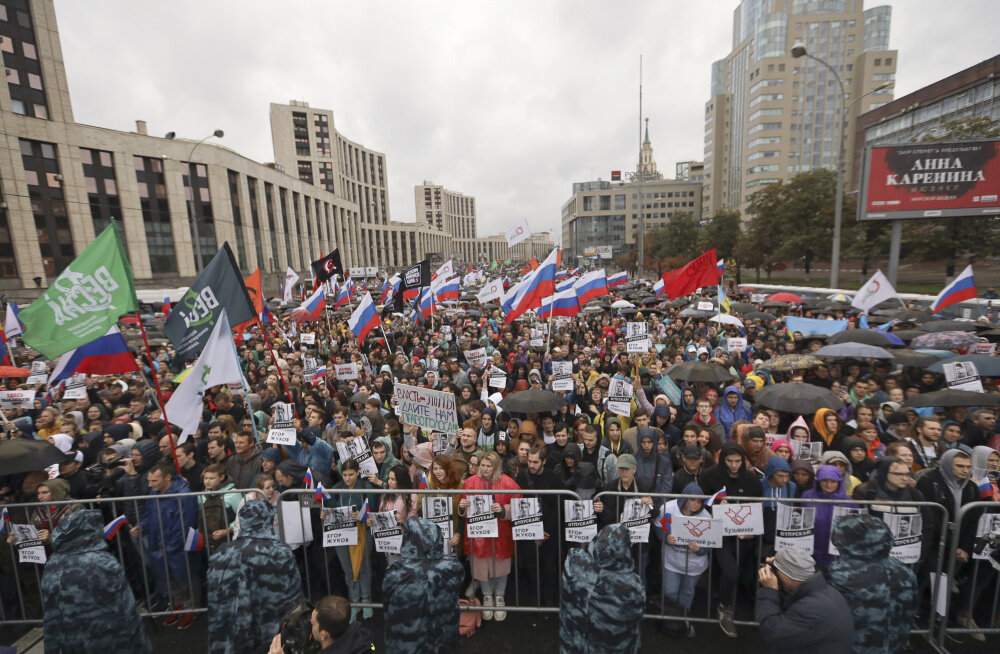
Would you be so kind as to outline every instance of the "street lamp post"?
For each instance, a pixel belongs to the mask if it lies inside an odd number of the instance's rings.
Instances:
[[[222,129],[216,129],[213,133],[201,139],[195,143],[191,149],[187,158],[187,163],[189,167],[189,180],[190,196],[187,200],[189,215],[189,222],[191,227],[194,244],[196,272],[202,271],[202,257],[199,232],[196,217],[194,200],[195,186],[194,182],[195,176],[195,166],[192,160],[195,150],[204,142],[211,137],[221,138],[225,135]],[[165,135],[165,139],[172,140],[176,138],[176,133],[172,131]]]
[[[792,46],[790,53],[793,58],[797,59],[803,57],[811,59],[825,66],[834,76],[840,88],[840,109],[837,113],[838,119],[838,147],[836,177],[836,188],[833,243],[832,244],[830,279],[829,284],[830,288],[837,288],[839,283],[839,263],[841,244],[841,233],[843,202],[843,188],[845,168],[846,150],[844,134],[845,124],[850,111],[856,103],[866,96],[893,86],[893,81],[886,81],[856,98],[849,105],[844,105],[847,95],[843,81],[836,69],[824,60],[808,53],[805,44],[798,42]],[[800,169],[802,164],[800,159],[799,164]]]

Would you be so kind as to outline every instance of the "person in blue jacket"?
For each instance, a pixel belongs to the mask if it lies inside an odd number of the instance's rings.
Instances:
[[[744,401],[738,385],[730,385],[725,388],[723,394],[723,400],[715,410],[714,414],[717,420],[723,425],[726,434],[729,434],[734,423],[741,420],[752,421],[753,417],[751,409]]]

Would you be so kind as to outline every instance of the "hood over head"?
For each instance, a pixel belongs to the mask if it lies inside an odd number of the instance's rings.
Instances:
[[[885,522],[867,513],[844,515],[835,520],[832,529],[831,541],[839,551],[841,559],[884,559],[888,557],[893,543],[892,534]]]
[[[867,453],[867,446],[864,440],[856,436],[850,436],[843,439],[841,449],[842,452],[849,457],[851,449],[858,448],[864,449]]]
[[[158,443],[152,440],[141,440],[136,443],[134,447],[139,450],[142,457],[142,470],[145,471],[153,467],[160,459],[162,455],[159,449]]]
[[[971,455],[972,459],[972,465],[973,469],[986,469],[989,456],[992,454],[1000,454],[996,449],[981,445],[974,448]]]
[[[797,427],[801,427],[806,429],[807,433],[810,433],[810,428],[807,422],[804,417],[800,415],[792,423],[787,430],[786,435],[789,441],[792,440],[792,435],[793,429]]]
[[[575,465],[579,465],[582,455],[580,445],[575,443],[568,443],[562,453],[562,458],[569,458],[573,459]]]
[[[39,485],[44,485],[50,490],[53,501],[64,501],[70,499],[70,484],[65,479],[59,478],[54,478],[46,481]]]
[[[595,559],[600,569],[612,572],[626,573],[631,572],[634,566],[631,553],[631,541],[628,528],[619,522],[615,524],[607,525],[600,531],[595,542]]]
[[[698,483],[694,481],[691,481],[686,484],[682,491],[682,495],[705,495],[704,491]],[[687,504],[690,500],[683,500],[685,510],[690,510]]]
[[[240,527],[239,540],[248,538],[274,540],[278,539],[274,526],[275,510],[268,501],[261,499],[253,499],[246,502],[240,510],[238,515]]]
[[[52,549],[54,553],[70,553],[77,554],[88,551],[107,551],[107,547],[104,542],[102,517],[99,511],[93,510],[80,510],[64,516],[52,533],[51,538]]]
[[[791,467],[785,459],[781,457],[772,457],[767,463],[764,470],[766,478],[770,479],[775,472],[782,471],[787,472],[791,475]]]
[[[404,532],[401,549],[401,555],[404,559],[425,560],[434,560],[443,558],[443,532],[436,524],[427,519],[420,517],[412,517],[404,523]]]

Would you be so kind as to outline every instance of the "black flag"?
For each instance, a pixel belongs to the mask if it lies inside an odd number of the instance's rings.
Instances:
[[[431,281],[430,262],[429,258],[422,261],[404,270],[400,275],[400,284],[394,296],[394,303],[395,311],[400,312],[404,311],[404,300],[409,299],[414,294],[406,292],[420,289],[429,286]]]
[[[319,283],[323,283],[328,281],[335,275],[339,275],[345,277],[339,249],[334,249],[331,253],[320,259],[311,263],[312,270]]]
[[[169,365],[174,372],[182,370],[186,362],[196,357],[209,338],[221,311],[225,309],[231,325],[238,325],[255,317],[256,313],[228,242],[225,242],[210,262],[199,275],[179,302],[175,302],[162,330],[174,345],[175,355]]]

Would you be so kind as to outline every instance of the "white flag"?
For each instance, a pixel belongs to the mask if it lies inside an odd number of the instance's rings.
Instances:
[[[450,277],[454,275],[454,268],[453,261],[454,260],[450,259],[440,267],[436,271],[437,279]]]
[[[17,336],[22,334],[23,330],[16,314],[14,307],[16,306],[16,302],[11,301],[7,303],[4,329],[7,339],[10,340]]]
[[[875,274],[864,284],[855,296],[852,302],[853,306],[866,313],[873,307],[886,300],[896,296],[896,292],[892,285],[881,271],[877,270]]]
[[[501,277],[494,280],[482,288],[477,295],[477,300],[482,303],[500,299],[503,297],[504,286],[502,277]]]
[[[509,247],[511,247],[527,239],[532,235],[526,219],[516,224],[507,231],[505,236]]]
[[[223,384],[242,382],[242,375],[226,312],[223,310],[205,346],[193,367],[173,393],[165,408],[170,424],[180,426],[183,431],[178,443],[184,442],[188,436],[196,431],[203,412],[203,397],[206,389]]]
[[[289,267],[286,271],[285,284],[283,294],[283,302],[290,302],[292,299],[292,293],[295,283],[299,280],[299,276]]]

